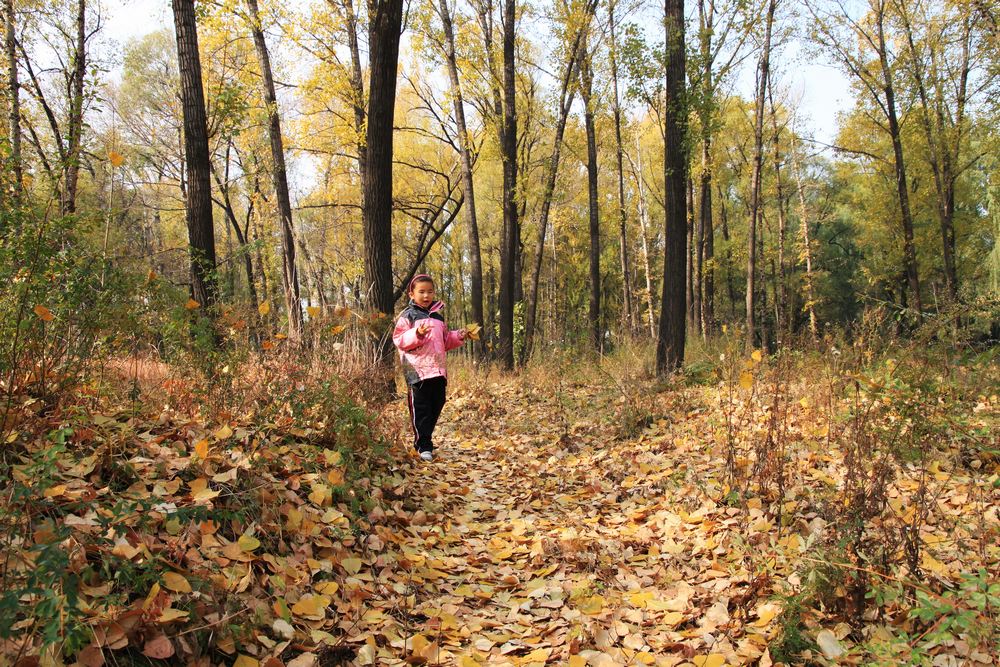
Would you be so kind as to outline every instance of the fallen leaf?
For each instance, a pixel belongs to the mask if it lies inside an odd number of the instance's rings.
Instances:
[[[143,654],[154,659],[167,659],[174,655],[175,651],[174,647],[170,640],[163,634],[159,634],[146,641],[143,650]]]

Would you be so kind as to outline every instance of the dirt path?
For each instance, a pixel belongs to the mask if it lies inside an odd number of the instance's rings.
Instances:
[[[461,395],[448,406],[438,434],[438,459],[428,465],[414,459],[403,470],[406,499],[397,505],[408,524],[401,533],[386,536],[400,551],[390,578],[407,582],[404,597],[413,607],[396,616],[402,620],[396,649],[368,647],[358,657],[381,664],[407,656],[412,664],[551,664],[600,665],[692,663],[696,665],[742,664],[760,658],[768,639],[752,624],[774,616],[773,604],[756,609],[753,594],[741,610],[747,623],[734,621],[730,610],[735,596],[747,592],[751,577],[741,563],[724,563],[725,539],[712,536],[736,519],[727,517],[727,508],[702,507],[689,486],[684,486],[687,450],[664,437],[617,442],[603,435],[608,428],[580,410],[537,395],[510,402],[495,394],[485,399]],[[585,407],[588,396],[577,397]]]

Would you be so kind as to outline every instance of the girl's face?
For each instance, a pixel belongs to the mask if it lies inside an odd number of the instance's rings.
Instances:
[[[435,296],[435,291],[434,284],[429,281],[420,281],[413,285],[409,294],[410,298],[419,306],[423,308],[428,308],[434,302]]]

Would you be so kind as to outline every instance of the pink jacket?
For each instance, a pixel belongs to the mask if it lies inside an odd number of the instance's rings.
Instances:
[[[393,333],[393,342],[399,350],[402,367],[407,383],[411,385],[426,379],[436,377],[447,377],[446,364],[446,352],[459,346],[464,342],[460,330],[448,330],[440,311],[444,304],[439,301],[433,303],[429,309],[422,308],[411,301],[398,318]],[[423,336],[418,336],[417,329],[425,320],[431,329]]]

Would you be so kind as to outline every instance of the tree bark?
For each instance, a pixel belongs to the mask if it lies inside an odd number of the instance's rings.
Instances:
[[[211,192],[211,171],[206,116],[194,4],[194,0],[172,0],[178,54],[183,120],[186,173],[186,214],[191,256],[192,298],[206,309],[215,303],[217,293],[216,276],[216,257]]]
[[[391,340],[388,334],[389,317],[394,310],[392,268],[392,192],[393,127],[399,47],[401,33],[403,0],[369,0],[369,46],[370,76],[366,139],[367,153],[363,183],[363,220],[365,251],[365,278],[369,305],[375,313],[385,315],[384,335],[380,337],[376,353],[380,362],[386,365],[391,364]]]
[[[260,19],[257,0],[247,0],[250,16],[251,28],[263,79],[265,103],[267,107],[269,119],[268,129],[273,163],[272,175],[280,223],[283,267],[282,278],[288,322],[288,336],[291,341],[300,341],[302,330],[302,314],[293,222],[283,144],[283,138],[270,59]]]
[[[688,159],[685,138],[687,124],[685,74],[684,0],[665,0],[666,65],[665,86],[666,99],[665,112],[664,172],[665,184],[665,244],[661,312],[657,341],[656,370],[660,375],[680,369],[683,363],[686,332],[684,282],[686,246],[685,221],[685,188],[688,178]]]
[[[528,300],[526,307],[525,332],[525,343],[522,353],[522,364],[529,357],[533,346],[536,324],[539,285],[549,214],[556,182],[563,138],[568,115],[576,92],[572,87],[578,65],[579,46],[583,36],[589,28],[590,21],[596,10],[596,0],[589,0],[585,7],[585,18],[573,39],[562,75],[559,102],[559,110],[551,154],[547,165],[545,185],[541,201],[534,263]]]
[[[800,231],[802,238],[802,256],[806,269],[805,283],[806,295],[806,309],[808,313],[810,333],[814,340],[818,337],[818,331],[817,320],[815,310],[815,297],[813,283],[811,244],[809,230],[807,209],[801,172],[799,167],[796,148],[794,144],[790,148],[792,169],[794,174],[800,209]],[[792,136],[796,136],[793,131]]]
[[[595,352],[600,352],[602,340],[601,311],[600,257],[601,249],[599,207],[598,198],[598,170],[593,101],[593,76],[590,59],[590,53],[585,40],[581,48],[580,68],[581,96],[584,102],[584,115],[587,146],[588,200],[589,239],[590,243],[589,262],[590,291],[588,313],[591,332],[591,344]]]
[[[515,59],[515,0],[505,0],[503,7],[503,117],[501,137],[501,148],[503,167],[503,223],[500,253],[501,272],[499,290],[499,333],[498,348],[500,364],[509,371],[514,365],[514,322],[515,270],[519,240],[516,193],[517,181],[517,135]]]
[[[765,36],[757,71],[758,78],[755,105],[754,144],[753,170],[752,174],[749,219],[747,276],[746,291],[746,349],[753,349],[757,344],[756,298],[757,252],[757,232],[760,213],[760,196],[762,172],[763,140],[763,123],[767,81],[769,77],[769,65],[772,29],[777,0],[769,0],[767,10],[765,28]]]
[[[642,254],[645,283],[645,294],[647,310],[647,317],[651,340],[656,340],[657,332],[652,292],[652,273],[650,263],[647,236],[648,224],[648,209],[646,205],[645,191],[643,186],[641,150],[637,136],[636,143],[637,163],[632,162],[631,157],[626,153],[629,160],[636,186],[638,202]]]
[[[631,335],[636,329],[635,313],[633,302],[627,233],[627,224],[624,177],[621,106],[619,98],[618,77],[618,68],[616,55],[615,16],[616,0],[609,0],[609,20],[610,60],[612,84],[616,158],[618,182],[619,230],[620,261],[623,287],[623,326]]]
[[[958,70],[955,110],[953,114],[945,114],[942,100],[938,99],[933,122],[926,78],[921,56],[917,51],[912,23],[907,3],[896,1],[896,6],[904,27],[910,56],[909,60],[919,96],[921,109],[920,119],[928,147],[929,163],[933,172],[937,202],[937,211],[942,241],[944,271],[949,297],[955,302],[958,297],[958,280],[955,256],[956,254],[954,224],[955,185],[957,178],[956,164],[960,150],[966,103],[971,51],[970,44],[972,36],[971,16],[966,14],[962,29],[962,53]],[[955,132],[950,144],[945,138],[947,118],[950,118]],[[932,66],[932,75],[939,69]]]
[[[905,160],[899,123],[896,109],[895,92],[891,69],[888,62],[888,49],[885,38],[884,24],[885,18],[885,0],[877,0],[875,14],[878,55],[881,68],[883,91],[889,132],[893,148],[894,164],[898,197],[901,214],[901,223],[904,236],[904,269],[913,301],[913,306],[919,318],[923,313],[914,240],[913,222],[909,199],[908,181],[906,177]]]
[[[20,100],[20,86],[18,76],[18,62],[16,52],[16,20],[13,0],[4,0],[6,19],[5,23],[6,33],[5,42],[8,70],[9,120],[8,132],[11,148],[11,165],[13,176],[13,193],[15,201],[19,200],[23,186],[23,177],[21,151]]]
[[[775,273],[778,283],[775,287],[776,317],[776,326],[784,344],[792,331],[791,311],[790,307],[785,254],[786,234],[786,202],[782,180],[781,169],[783,158],[780,147],[780,134],[773,97],[773,83],[769,78],[768,87],[768,94],[770,104],[776,190],[777,198],[778,232],[778,248],[777,269]]]
[[[445,43],[445,58],[451,86],[462,171],[463,186],[465,191],[466,218],[468,225],[468,250],[471,262],[471,274],[470,279],[472,315],[473,322],[484,324],[483,299],[483,274],[479,232],[475,200],[473,172],[470,143],[466,122],[463,96],[458,73],[452,13],[446,0],[439,0],[439,14],[442,21]],[[485,357],[485,336],[475,344],[476,356]]]
[[[86,0],[79,0],[77,7],[76,34],[75,52],[73,58],[73,68],[69,78],[69,107],[67,149],[65,169],[65,186],[63,194],[62,214],[75,214],[80,166],[83,125],[84,83],[86,72]]]

